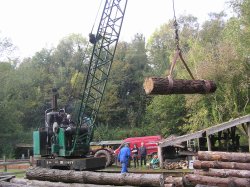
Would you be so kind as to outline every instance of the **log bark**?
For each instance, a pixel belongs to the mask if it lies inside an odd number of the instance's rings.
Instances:
[[[194,171],[194,174],[210,176],[219,177],[231,177],[246,178],[250,178],[250,171],[248,170],[242,170],[226,169],[216,169],[210,168],[209,171],[205,171],[197,170]]]
[[[174,184],[164,184],[164,187],[175,187]]]
[[[44,180],[54,182],[77,183],[95,184],[104,185],[121,185],[144,186],[162,186],[164,183],[163,175],[161,174],[137,174],[129,173],[125,174],[115,173],[93,172],[87,171],[80,171],[64,170],[50,169],[42,168],[36,167],[38,168],[31,168],[26,171],[26,178],[32,180]]]
[[[199,151],[198,154],[198,160],[215,161],[232,162],[250,163],[250,153],[246,153],[226,152],[217,152],[203,151]]]
[[[198,184],[194,187],[219,187],[217,186],[206,185]]]
[[[222,169],[231,169],[246,170],[250,170],[250,163],[245,163],[229,162],[212,161],[203,161],[195,160],[193,165],[194,169],[207,169],[211,168]]]
[[[187,174],[189,175],[185,175],[184,178],[185,184],[190,185],[195,185],[200,184],[214,186],[226,187],[230,186],[245,187],[249,187],[250,185],[250,179],[248,178],[235,178],[237,177],[221,178],[217,177],[203,176],[192,174]]]
[[[183,180],[182,182],[182,177],[175,177],[169,176],[165,178],[164,184],[167,185],[165,184],[171,185],[175,187],[184,187]]]
[[[213,81],[207,80],[190,80],[176,79],[171,81],[171,79],[165,78],[154,77],[150,77],[145,79],[144,84],[144,89],[147,95],[148,94],[156,94],[160,95],[175,94],[203,94],[212,93],[216,91],[216,85]]]
[[[33,180],[23,179],[15,178],[10,181],[10,185],[11,183],[13,187],[15,185],[27,186],[46,187],[46,186],[53,187],[102,187],[100,186],[107,187],[113,187],[113,185],[102,185],[88,184],[70,183],[55,182],[43,181]],[[131,186],[125,186],[128,187],[133,187]]]
[[[4,181],[0,181],[0,187],[31,187],[26,185],[20,184],[15,184],[8,182]]]

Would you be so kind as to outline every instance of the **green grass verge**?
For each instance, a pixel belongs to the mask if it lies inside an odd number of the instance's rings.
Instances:
[[[7,173],[10,173],[16,176],[16,178],[23,178],[25,175],[26,170],[24,169],[9,169],[8,168]],[[4,169],[0,169],[0,172],[4,172]]]

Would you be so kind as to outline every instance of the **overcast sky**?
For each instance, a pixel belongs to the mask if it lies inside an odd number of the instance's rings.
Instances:
[[[9,37],[12,41],[12,43],[18,47],[22,58],[24,57],[31,56],[36,52],[45,47],[49,48],[58,44],[59,40],[72,33],[79,33],[86,37],[87,37],[93,25],[101,0],[0,0],[0,28],[1,36]],[[130,41],[136,33],[143,33],[147,38],[162,24],[173,18],[172,0],[128,0],[127,8],[121,33],[120,40]],[[224,3],[228,0],[175,0],[176,17],[182,14],[191,14],[197,17],[199,22],[203,22],[209,18],[208,13],[213,12],[219,12],[227,9],[229,7]],[[98,19],[96,25],[99,21]]]

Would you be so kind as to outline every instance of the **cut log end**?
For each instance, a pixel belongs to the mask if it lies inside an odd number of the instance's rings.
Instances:
[[[154,87],[154,86],[152,78],[146,78],[143,85],[144,89],[146,93],[146,94],[150,94],[152,91]]]
[[[173,79],[165,78],[153,77],[149,77],[145,79],[143,86],[146,94],[164,95],[173,94],[205,94],[212,93],[216,91],[216,85],[213,81],[209,80],[193,80]]]

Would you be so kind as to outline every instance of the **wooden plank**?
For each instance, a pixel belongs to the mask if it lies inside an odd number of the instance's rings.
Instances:
[[[216,125],[207,129],[206,128],[207,135],[210,135],[220,131],[222,131],[226,129],[230,128],[234,126],[236,126],[240,124],[247,123],[245,122],[250,122],[250,115],[248,115],[238,118],[235,119],[227,122],[222,123],[218,125]]]

